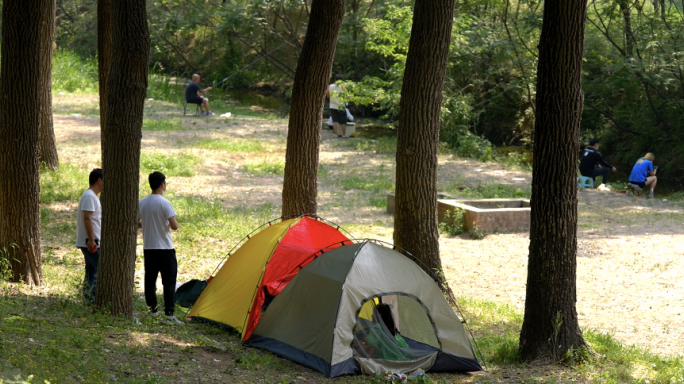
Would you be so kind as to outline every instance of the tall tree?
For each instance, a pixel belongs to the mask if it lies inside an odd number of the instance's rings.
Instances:
[[[110,0],[98,0],[97,5],[97,38],[99,90],[100,117],[101,137],[101,150],[103,155],[105,146],[104,141],[104,133],[106,119],[107,103],[107,95],[108,89],[107,84],[108,76],[111,60],[111,45],[112,41],[111,26],[111,7]]]
[[[401,94],[396,159],[397,164],[396,177],[394,243],[415,255],[431,270],[441,270],[439,251],[437,215],[437,162],[442,94],[449,50],[454,11],[455,0],[422,0],[415,3],[412,27]]]
[[[147,87],[150,43],[145,0],[119,0],[111,3],[111,22],[112,44],[111,66],[109,70],[105,128],[103,133],[105,146],[103,155],[104,191],[106,198],[103,203],[102,242],[96,303],[100,308],[109,308],[114,315],[132,316],[139,187],[139,169],[144,103]]]
[[[287,215],[309,213],[317,213],[317,176],[322,115],[325,94],[329,82],[338,34],[344,15],[344,0],[313,0],[311,7],[311,12],[302,51],[298,61],[293,88],[287,139],[286,159],[282,197],[283,201],[282,214]]]
[[[52,103],[52,57],[55,27],[56,0],[51,0],[46,2],[46,7],[42,13],[41,30],[42,28],[41,51],[41,63],[40,84],[41,88],[40,101],[41,108],[40,121],[40,157],[39,161],[45,164],[49,169],[53,170],[57,168],[59,163],[53,124]]]
[[[586,9],[586,0],[560,0],[544,3],[543,22],[539,45],[539,59],[537,73],[536,121],[534,134],[530,240],[524,321],[520,336],[520,350],[522,358],[529,361],[546,362],[557,361],[571,348],[578,348],[586,345],[579,327],[576,309],[577,192],[576,178],[579,149],[579,131],[583,102],[581,79]]]
[[[2,42],[0,50],[0,90],[3,100],[0,106],[0,238],[4,245],[17,244],[16,253],[11,261],[14,279],[37,285],[42,283],[40,235],[40,222],[39,149],[41,100],[41,54],[43,34],[41,27],[43,15],[51,0],[4,0],[2,7]],[[17,90],[21,91],[19,105]]]

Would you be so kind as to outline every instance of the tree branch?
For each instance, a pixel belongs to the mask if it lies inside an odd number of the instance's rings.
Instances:
[[[594,110],[607,118],[614,123],[617,128],[621,130],[629,133],[633,135],[637,136],[641,135],[641,133],[633,131],[624,127],[617,122],[613,117],[613,116],[599,109],[592,104],[587,100],[585,98],[584,103]]]

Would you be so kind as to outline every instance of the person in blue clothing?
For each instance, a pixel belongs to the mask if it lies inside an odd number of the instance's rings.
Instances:
[[[630,175],[628,186],[633,189],[636,190],[638,195],[641,195],[641,190],[648,187],[650,190],[648,197],[654,197],[654,190],[657,183],[657,176],[656,178],[657,167],[653,167],[654,155],[651,153],[647,153],[644,157],[640,158],[635,164]]]

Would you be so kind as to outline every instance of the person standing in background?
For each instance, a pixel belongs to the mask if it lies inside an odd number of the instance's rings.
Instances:
[[[144,289],[146,302],[153,316],[158,316],[157,308],[156,285],[157,276],[161,273],[164,301],[164,311],[170,323],[182,325],[183,323],[174,316],[175,306],[175,293],[177,274],[177,259],[171,236],[171,230],[178,230],[178,224],[176,220],[176,214],[170,202],[163,197],[167,186],[166,177],[160,172],[155,171],[149,175],[148,179],[152,193],[139,201],[139,211],[138,228],[142,228],[143,236],[144,268],[145,272],[144,281]]]
[[[87,302],[90,303],[94,300],[96,289],[97,270],[100,252],[99,251],[101,235],[101,216],[102,218],[101,205],[98,196],[103,191],[103,169],[97,168],[92,170],[89,176],[89,188],[85,190],[80,199],[77,210],[76,241],[75,246],[81,250],[84,256],[85,262],[85,273],[83,285],[83,293]]]
[[[343,91],[342,85],[330,84],[326,93],[330,100],[330,112],[333,122],[333,132],[339,137],[346,136],[346,120],[347,122],[346,109],[344,103],[340,102],[339,98]],[[343,76],[340,74],[335,74],[335,82],[343,80]]]

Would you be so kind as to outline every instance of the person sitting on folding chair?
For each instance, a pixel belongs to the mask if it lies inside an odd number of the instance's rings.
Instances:
[[[590,139],[590,145],[581,153],[579,170],[582,176],[589,177],[595,180],[598,175],[603,177],[602,183],[607,185],[611,171],[616,172],[617,170],[615,167],[609,164],[603,159],[602,155],[598,152],[600,140],[596,138]]]
[[[199,85],[200,77],[198,74],[193,74],[192,79],[189,83],[185,90],[185,96],[187,104],[197,104],[200,109],[200,115],[213,116],[215,115],[209,111],[209,100],[203,96],[205,93],[212,90],[212,87],[201,89]]]

